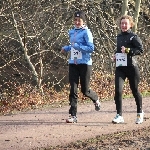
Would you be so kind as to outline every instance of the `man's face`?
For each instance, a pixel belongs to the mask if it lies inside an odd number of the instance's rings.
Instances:
[[[132,27],[131,26],[129,19],[122,19],[121,22],[121,26],[120,24],[122,32],[125,32]]]
[[[74,23],[77,28],[78,28],[82,27],[84,23],[82,19],[79,17],[75,17],[74,19]]]

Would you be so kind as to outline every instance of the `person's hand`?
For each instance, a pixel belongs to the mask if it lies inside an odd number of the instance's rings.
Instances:
[[[130,48],[125,48],[123,45],[121,48],[122,53],[127,53],[128,54],[130,50]]]
[[[123,45],[121,48],[122,53],[125,53],[125,47]]]
[[[114,54],[112,57],[112,61],[115,61],[116,60],[116,56]]]
[[[66,51],[63,49],[61,49],[61,53],[64,53]]]

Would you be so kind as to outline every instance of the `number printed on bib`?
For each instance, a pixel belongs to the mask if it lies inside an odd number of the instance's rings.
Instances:
[[[71,47],[71,60],[78,59],[82,59],[82,52],[74,49],[75,48]]]
[[[127,54],[125,53],[116,53],[115,57],[116,55],[116,67],[121,66],[127,66]]]

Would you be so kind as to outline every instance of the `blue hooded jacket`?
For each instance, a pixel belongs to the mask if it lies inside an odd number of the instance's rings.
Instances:
[[[90,29],[89,30],[87,26],[85,26],[81,28],[74,28],[69,31],[70,45],[62,47],[66,52],[71,51],[72,51],[71,49],[73,48],[78,51],[72,53],[77,53],[79,52],[81,56],[82,57],[73,57],[75,58],[74,59],[71,57],[72,55],[71,56],[70,55],[69,64],[73,64],[75,63],[75,59],[76,59],[76,64],[83,64],[92,65],[91,53],[94,51],[93,37],[91,32]]]

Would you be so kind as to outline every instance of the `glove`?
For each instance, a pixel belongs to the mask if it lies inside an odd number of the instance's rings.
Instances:
[[[128,53],[130,52],[130,48],[125,48],[125,53],[129,54]]]

